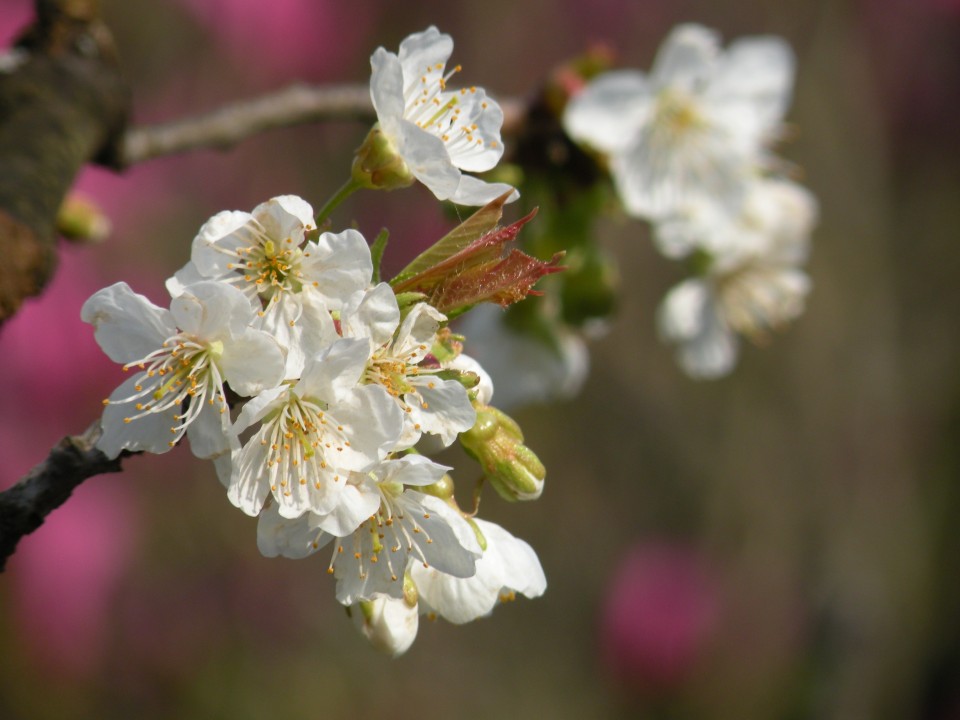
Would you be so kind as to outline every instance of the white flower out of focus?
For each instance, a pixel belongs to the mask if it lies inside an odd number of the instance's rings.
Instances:
[[[700,231],[729,238],[728,252],[711,257],[711,265],[703,276],[684,281],[668,293],[659,311],[660,331],[666,341],[677,345],[677,358],[682,368],[692,377],[708,379],[723,376],[734,367],[738,355],[739,335],[762,342],[769,333],[802,314],[811,282],[802,267],[809,251],[809,237],[817,216],[816,199],[801,186],[783,180],[761,180],[750,192],[754,202],[747,202],[741,215],[717,226],[690,218],[688,226],[677,232],[693,244],[701,237]],[[739,230],[741,241],[734,240]]]
[[[390,170],[396,179],[387,184],[374,176],[372,186],[399,187],[412,183],[414,178],[426,186],[438,199],[471,206],[483,205],[513,189],[507,184],[485,182],[462,172],[485,172],[495,167],[504,152],[500,132],[504,115],[499,105],[481,88],[471,86],[457,90],[448,90],[447,82],[461,67],[446,71],[446,64],[453,50],[452,38],[432,27],[409,36],[401,43],[398,55],[379,47],[372,56],[370,89],[378,123],[365,146],[377,138],[375,133],[380,132],[387,148],[379,148],[375,155],[397,155],[401,166]],[[379,162],[375,162],[367,168],[375,174]],[[514,189],[512,200],[520,196]]]
[[[743,38],[721,52],[717,34],[702,26],[689,24],[676,27],[659,50],[651,74],[630,70],[613,71],[598,76],[570,101],[564,115],[564,127],[571,137],[610,157],[610,170],[622,202],[630,214],[652,220],[682,208],[687,203],[703,196],[738,206],[746,184],[760,166],[768,165],[767,147],[781,135],[781,123],[790,100],[795,63],[790,48],[783,40],[773,37]]]
[[[284,359],[281,348],[269,334],[249,327],[254,314],[241,291],[221,283],[203,282],[193,285],[171,301],[170,311],[159,308],[121,282],[99,291],[86,301],[80,313],[83,320],[94,325],[97,342],[112,360],[138,372],[116,389],[106,402],[102,419],[103,435],[96,446],[109,457],[116,457],[122,450],[164,453],[188,433],[193,454],[203,458],[216,456],[229,448],[227,429],[230,419],[224,391],[225,382],[240,396],[249,396],[278,384],[283,378]]]

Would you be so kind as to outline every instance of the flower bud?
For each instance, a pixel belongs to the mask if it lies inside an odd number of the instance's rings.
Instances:
[[[425,494],[434,496],[443,500],[450,500],[454,495],[455,488],[453,479],[449,474],[445,474],[438,482],[429,485],[421,487],[418,489]]]
[[[400,599],[381,597],[368,601],[361,601],[356,608],[348,608],[348,612],[358,625],[360,630],[377,650],[393,657],[403,654],[413,643],[417,635],[419,616],[416,597],[416,590],[411,581],[413,601],[412,606],[407,592],[407,581],[405,580],[404,597]]]
[[[92,200],[81,194],[72,193],[64,199],[56,218],[57,231],[66,239],[73,242],[90,244],[102,242],[109,234],[111,230],[111,222],[101,208]]]
[[[352,169],[352,179],[364,188],[390,190],[407,187],[413,184],[415,179],[408,166],[389,139],[377,124],[371,129],[363,143],[356,151]]]
[[[465,450],[481,464],[486,477],[501,496],[508,501],[525,500],[535,500],[542,493],[546,469],[534,452],[524,445],[522,432],[518,424],[503,412],[493,407],[480,405],[477,409],[477,420],[474,427],[460,435],[460,441]]]

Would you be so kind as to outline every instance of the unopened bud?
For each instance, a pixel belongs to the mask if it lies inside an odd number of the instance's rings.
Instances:
[[[56,223],[58,232],[67,240],[79,243],[98,243],[103,241],[109,234],[111,230],[111,222],[101,208],[93,201],[83,195],[72,193],[65,198],[57,214]]]
[[[370,131],[361,146],[357,149],[352,168],[352,179],[364,188],[390,190],[407,187],[413,184],[415,179],[409,168],[390,140],[376,124]]]
[[[453,497],[455,489],[453,479],[449,474],[445,474],[440,480],[432,484],[418,488],[421,493],[434,496],[445,501]]]
[[[373,600],[359,602],[359,613],[348,607],[348,612],[358,625],[360,630],[376,649],[393,657],[403,654],[413,643],[417,634],[419,617],[415,586],[413,590],[413,605],[408,602],[405,582],[404,598],[379,597]]]
[[[546,471],[536,454],[523,443],[522,431],[514,420],[498,409],[488,406],[477,406],[477,422],[472,429],[460,434],[460,441],[465,450],[481,464],[486,477],[501,496],[510,501],[537,499],[542,493]]]

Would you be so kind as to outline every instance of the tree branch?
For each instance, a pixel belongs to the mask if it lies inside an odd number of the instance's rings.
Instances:
[[[226,149],[253,135],[268,130],[328,120],[356,120],[371,122],[376,120],[367,85],[313,86],[300,83],[258,97],[233,103],[206,114],[163,124],[132,129],[127,132],[122,145],[120,165],[126,167],[158,157],[207,148]],[[504,132],[508,134],[518,129],[524,109],[520,100],[507,99],[501,103],[505,115]]]
[[[4,160],[0,176],[0,310],[0,323],[16,311],[25,297],[41,293],[56,265],[55,221],[57,212],[79,169],[90,160],[113,165],[128,115],[129,94],[121,76],[111,35],[99,17],[97,0],[36,0],[36,22],[18,40],[14,49],[0,57],[0,157]]]
[[[6,560],[13,554],[20,539],[40,527],[48,514],[65,502],[79,484],[89,477],[108,472],[120,472],[122,456],[112,460],[94,447],[101,434],[100,420],[91,424],[83,434],[64,438],[51,452],[49,456],[16,485],[0,493],[0,573],[5,568]]]

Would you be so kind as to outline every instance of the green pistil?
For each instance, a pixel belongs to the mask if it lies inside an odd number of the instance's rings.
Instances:
[[[446,103],[424,124],[420,127],[424,128],[428,127],[436,121],[448,113],[458,102],[458,96],[454,96]]]

